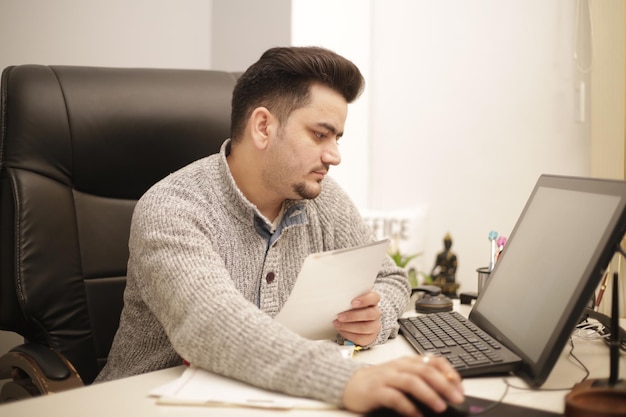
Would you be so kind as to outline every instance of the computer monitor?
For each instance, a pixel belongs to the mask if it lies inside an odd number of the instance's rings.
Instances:
[[[589,304],[600,281],[626,231],[626,181],[543,175],[538,180],[500,256],[470,314],[470,320],[489,333],[522,358],[522,363],[515,373],[526,380],[531,386],[541,386],[546,380],[572,332]]]

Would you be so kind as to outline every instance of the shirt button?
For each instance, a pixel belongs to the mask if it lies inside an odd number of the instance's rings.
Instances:
[[[266,281],[269,285],[270,284],[274,281],[275,277],[275,273],[273,272],[269,272],[266,276]]]

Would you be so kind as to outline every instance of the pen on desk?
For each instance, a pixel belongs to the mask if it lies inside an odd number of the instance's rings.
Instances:
[[[493,269],[496,259],[496,239],[498,235],[496,231],[490,231],[488,237],[490,241],[491,251],[490,256],[489,271],[491,272]]]

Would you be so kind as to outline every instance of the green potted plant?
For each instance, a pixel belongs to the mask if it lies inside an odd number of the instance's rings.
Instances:
[[[397,266],[401,268],[406,269],[409,263],[414,259],[421,255],[423,253],[419,252],[414,254],[406,255],[400,252],[399,248],[397,244],[390,246],[388,253]],[[415,288],[419,286],[418,277],[418,270],[412,267],[407,270],[409,282],[412,288]],[[429,283],[430,278],[427,274],[420,273],[419,274],[423,276],[425,283]]]

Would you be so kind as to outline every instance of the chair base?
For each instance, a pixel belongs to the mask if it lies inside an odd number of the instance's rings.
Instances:
[[[20,351],[12,350],[0,357],[0,378],[9,378],[0,391],[0,403],[34,397],[84,386],[83,382],[79,375],[69,361],[61,355],[41,345],[31,345],[26,348],[22,345]],[[43,369],[35,359],[39,354],[32,356],[26,352],[40,350],[45,349],[53,354],[64,366],[67,372],[59,374],[51,374],[48,368]]]
[[[0,391],[0,403],[4,403],[35,397],[41,395],[40,393],[32,382],[28,380],[20,380],[16,381],[9,381],[5,383],[2,387]]]

